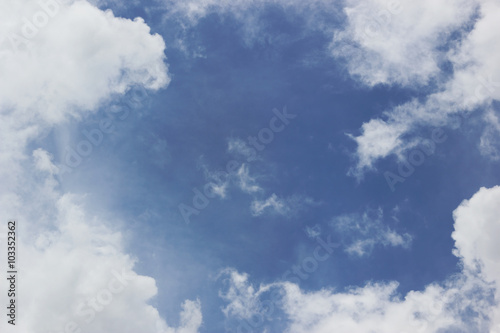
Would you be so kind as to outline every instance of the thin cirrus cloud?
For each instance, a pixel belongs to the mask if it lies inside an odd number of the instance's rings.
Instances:
[[[18,299],[24,310],[16,328],[26,332],[59,332],[71,330],[80,330],[84,332],[135,332],[139,330],[147,332],[196,332],[202,320],[199,300],[184,301],[181,325],[178,330],[168,326],[155,308],[147,303],[158,293],[154,278],[137,274],[134,270],[136,260],[125,252],[122,233],[113,226],[117,221],[110,222],[89,214],[86,209],[83,196],[61,192],[57,189],[60,184],[56,179],[59,169],[51,162],[52,158],[45,150],[38,149],[33,152],[33,160],[22,169],[37,176],[23,186],[29,185],[30,193],[18,197],[18,203],[27,207],[22,214],[17,216],[18,227],[23,235],[21,243],[17,245],[22,248],[23,277],[18,288],[23,290]],[[3,321],[1,325],[3,331],[10,332],[12,328]],[[2,302],[7,302],[6,295],[2,295]],[[6,240],[2,236],[1,243]],[[40,300],[44,300],[43,306]]]
[[[203,170],[206,182],[205,186],[209,187],[212,194],[225,200],[230,190],[236,189],[250,196],[250,214],[255,217],[263,215],[267,213],[280,215],[287,217],[293,217],[300,211],[313,206],[317,206],[323,204],[309,197],[295,194],[283,197],[273,193],[266,197],[267,188],[257,182],[258,178],[273,178],[268,175],[255,174],[251,174],[251,167],[258,163],[265,163],[262,157],[258,155],[256,150],[250,147],[242,139],[235,138],[228,139],[227,153],[237,160],[231,160],[227,163],[234,165],[235,169],[231,172],[227,171],[211,171],[206,163],[201,161],[200,166]]]
[[[370,254],[376,246],[393,247],[402,247],[407,249],[411,246],[412,236],[407,233],[401,234],[394,230],[384,223],[383,219],[384,215],[383,211],[380,207],[378,210],[368,210],[361,214],[348,214],[339,216],[334,218],[331,223],[332,227],[338,232],[344,245],[344,251],[351,255],[362,257]]]

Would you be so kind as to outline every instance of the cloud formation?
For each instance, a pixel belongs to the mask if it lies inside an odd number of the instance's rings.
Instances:
[[[426,332],[500,332],[500,314],[498,286],[500,282],[500,261],[498,243],[495,239],[500,227],[498,216],[500,212],[500,186],[488,189],[482,188],[470,200],[466,200],[454,211],[455,229],[452,235],[456,248],[453,253],[462,260],[462,272],[443,281],[430,284],[421,291],[411,291],[403,296],[397,292],[398,282],[371,282],[361,287],[351,287],[344,291],[338,291],[328,288],[315,291],[303,291],[297,284],[278,281],[268,284],[261,284],[258,288],[253,286],[248,275],[230,269],[226,273],[231,284],[221,294],[228,304],[224,311],[228,318],[239,319],[238,323],[241,331],[252,329],[252,325],[260,329],[267,327],[283,313],[286,318],[283,323],[283,329],[292,333],[313,332],[317,333],[328,332],[371,332],[405,332],[409,333]],[[268,295],[271,290],[279,290],[282,297],[273,297]],[[251,304],[251,307],[243,307],[242,304]]]
[[[385,111],[381,117],[369,120],[362,125],[360,135],[353,137],[357,144],[357,164],[350,173],[360,178],[366,170],[373,169],[375,161],[393,154],[399,155],[416,144],[411,133],[422,126],[451,126],[450,116],[458,114],[467,117],[469,112],[479,109],[489,120],[492,116],[492,101],[500,99],[500,66],[494,56],[500,47],[500,37],[495,33],[499,28],[498,17],[500,10],[498,2],[485,0],[447,1],[424,1],[418,2],[400,1],[400,14],[390,15],[380,1],[352,1],[345,11],[348,17],[348,23],[345,29],[336,34],[332,46],[333,54],[339,57],[348,56],[347,67],[350,73],[369,86],[384,84],[414,88],[434,82],[435,86],[428,95]],[[498,132],[488,125],[480,145],[481,152],[494,158],[497,154],[496,145]],[[376,31],[372,32],[367,26],[366,18],[369,12],[375,13]]]
[[[166,86],[169,81],[164,53],[165,44],[160,36],[150,34],[150,29],[142,19],[131,20],[115,17],[111,11],[103,11],[84,1],[2,1],[0,13],[0,102],[0,182],[3,188],[0,198],[0,209],[5,216],[17,219],[20,238],[18,243],[21,271],[18,300],[22,307],[15,329],[26,333],[51,332],[67,332],[79,329],[83,332],[109,332],[196,333],[202,323],[201,306],[198,300],[184,301],[179,328],[169,327],[156,308],[148,304],[158,292],[154,278],[137,274],[134,270],[135,259],[125,252],[125,246],[119,228],[120,223],[87,212],[84,195],[63,192],[58,177],[61,170],[53,164],[51,154],[44,149],[34,148],[54,125],[63,123],[70,118],[77,119],[97,110],[100,105],[138,85],[150,90],[156,90]],[[0,326],[1,332],[12,332],[11,326],[2,319]],[[5,247],[5,233],[0,236],[1,247]],[[6,305],[6,294],[0,296],[1,303]]]

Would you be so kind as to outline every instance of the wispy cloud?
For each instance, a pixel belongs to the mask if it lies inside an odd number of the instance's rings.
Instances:
[[[369,210],[361,214],[352,214],[342,215],[334,218],[331,224],[342,237],[346,252],[352,255],[361,256],[369,255],[377,245],[396,247],[400,246],[407,249],[411,244],[412,236],[407,233],[400,234],[384,223],[383,212],[380,208],[377,210]]]
[[[280,197],[274,193],[266,199],[262,200],[254,199],[251,204],[251,211],[253,216],[259,216],[267,212],[284,216],[288,217],[292,217],[302,210],[307,208],[307,207],[320,205],[321,203],[315,201],[311,198],[298,195],[294,195],[287,197]]]
[[[248,167],[246,164],[242,164],[238,171],[236,175],[237,182],[240,189],[244,192],[249,193],[253,193],[257,192],[262,191],[262,189],[256,182],[256,181],[255,177],[250,176]]]

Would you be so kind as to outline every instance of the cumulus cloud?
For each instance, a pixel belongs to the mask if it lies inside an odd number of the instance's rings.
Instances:
[[[58,176],[61,170],[53,164],[51,153],[43,149],[27,149],[48,133],[54,124],[60,124],[70,117],[79,118],[97,109],[101,103],[127,91],[136,84],[154,91],[169,83],[164,53],[165,44],[160,36],[150,34],[150,29],[142,19],[129,20],[115,17],[111,11],[103,11],[84,1],[8,1],[1,2],[0,19],[0,74],[0,182],[3,188],[0,198],[0,209],[5,216],[17,219],[19,236],[18,242],[20,271],[18,302],[22,307],[14,330],[5,320],[0,321],[1,332],[67,332],[79,329],[83,332],[109,332],[196,333],[202,323],[201,306],[197,299],[183,303],[179,328],[168,326],[156,308],[148,304],[158,292],[154,278],[137,274],[134,270],[135,259],[126,253],[118,221],[112,221],[87,212],[84,195],[61,192]],[[1,247],[5,246],[5,233],[0,236]],[[4,305],[7,301],[6,294],[2,293],[0,300]],[[1,270],[7,271],[3,260]]]
[[[24,209],[16,212],[22,242],[17,245],[21,252],[22,278],[19,283],[19,289],[24,291],[18,295],[18,301],[23,307],[22,315],[18,320],[18,328],[25,332],[61,332],[75,326],[85,332],[135,332],[140,331],[156,333],[163,332],[196,332],[201,324],[201,313],[199,301],[185,301],[181,315],[181,327],[175,329],[168,326],[155,308],[147,303],[157,294],[155,279],[134,273],[135,259],[125,253],[122,236],[119,230],[114,230],[110,223],[102,220],[97,216],[90,216],[84,208],[84,197],[68,193],[62,194],[57,189],[59,184],[55,179],[58,169],[50,162],[50,155],[44,150],[38,149],[33,152],[33,168],[24,170],[38,175],[31,180],[29,196],[17,196],[17,206],[23,205]],[[3,320],[1,328],[9,332],[7,325]],[[6,295],[2,295],[2,302],[6,302]],[[3,246],[6,239],[0,239]],[[13,214],[11,207],[8,211]]]
[[[392,1],[378,0],[349,0],[344,3],[344,8],[329,1],[284,1],[278,0],[238,1],[191,0],[187,1],[167,1],[168,12],[167,17],[181,18],[189,24],[195,24],[202,18],[210,14],[229,15],[242,23],[246,42],[269,38],[265,23],[260,19],[265,8],[280,7],[288,17],[300,17],[306,24],[304,31],[318,31],[332,38],[330,48],[332,56],[343,60],[350,75],[369,87],[381,84],[413,88],[433,87],[427,96],[387,110],[379,117],[367,121],[362,125],[360,134],[350,136],[357,144],[356,157],[358,162],[348,173],[360,179],[366,171],[372,169],[378,160],[393,154],[399,155],[416,144],[412,132],[420,126],[447,126],[451,115],[468,113],[500,97],[500,70],[496,56],[500,47],[500,40],[497,33],[500,7],[494,0],[427,0],[423,1],[397,0]],[[480,144],[483,154],[496,158],[496,147],[500,135],[489,127]],[[244,147],[235,142],[231,149],[244,155]]]
[[[408,233],[401,234],[392,229],[383,222],[383,212],[380,208],[374,212],[369,210],[361,214],[349,214],[336,217],[331,223],[332,225],[342,237],[346,252],[352,255],[363,256],[371,253],[375,246],[380,245],[385,247],[390,246],[395,247],[400,246],[407,249],[411,244],[412,238]]]
[[[47,7],[39,5],[38,1],[26,1],[22,3],[10,0],[3,4],[7,10],[0,12],[2,29],[5,33],[0,44],[2,53],[0,91],[1,107],[10,109],[15,108],[22,116],[50,122],[59,122],[68,114],[76,115],[78,110],[93,110],[104,100],[115,94],[123,94],[131,85],[140,84],[149,89],[158,89],[168,84],[169,80],[164,62],[164,52],[165,45],[160,35],[150,35],[150,29],[140,17],[133,21],[115,17],[111,11],[102,11],[85,1],[62,3],[46,0]],[[46,17],[45,22],[39,17]]]
[[[479,270],[486,281],[493,282],[497,288],[496,295],[496,300],[500,300],[500,246],[497,241],[496,237],[500,232],[500,186],[496,186],[492,188],[481,188],[471,199],[463,201],[458,208],[454,211],[455,227],[452,237],[455,241],[455,255],[461,257],[466,268],[472,270]],[[500,306],[494,309],[493,320],[495,329],[494,332],[500,332]]]
[[[227,275],[231,285],[220,294],[229,304],[224,308],[226,316],[239,318],[236,324],[241,331],[253,329],[265,329],[284,315],[286,319],[281,323],[284,331],[296,333],[309,332],[364,332],[368,333],[379,332],[406,332],[410,333],[427,332],[500,332],[500,308],[498,304],[499,293],[497,285],[500,281],[500,250],[495,237],[500,231],[500,187],[482,188],[469,200],[463,201],[453,214],[455,221],[455,230],[452,235],[456,249],[452,252],[461,259],[462,273],[450,277],[445,281],[432,283],[420,291],[411,291],[403,296],[397,292],[398,282],[372,282],[360,287],[351,287],[343,291],[326,288],[315,291],[304,291],[294,283],[278,281],[270,284],[261,284],[258,288],[253,285],[247,275],[230,269]],[[251,313],[239,311],[239,305],[251,302]],[[273,297],[265,293],[273,289],[280,289],[282,297]]]
[[[423,85],[427,83],[440,72],[439,65],[443,61],[445,50],[438,49],[449,39],[452,33],[472,18],[476,7],[475,1],[465,0],[456,1],[446,0],[437,1],[429,0],[415,2],[402,0],[389,1],[379,0],[362,1],[358,0],[351,0],[346,2],[344,10],[347,21],[345,28],[336,32],[332,44],[332,52],[336,56],[349,58],[347,67],[350,73],[369,85],[382,84]]]

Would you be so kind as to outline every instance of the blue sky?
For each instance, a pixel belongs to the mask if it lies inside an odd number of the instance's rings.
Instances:
[[[28,275],[24,283],[29,311],[19,319],[22,332],[64,332],[64,325],[73,321],[82,332],[152,332],[402,332],[500,332],[497,285],[500,275],[497,241],[500,211],[499,132],[500,68],[494,52],[500,45],[495,18],[500,9],[495,1],[421,2],[347,1],[343,2],[228,1],[138,1],[131,3],[61,1],[50,20],[30,42],[36,50],[32,58],[7,58],[16,66],[36,71],[32,78],[23,74],[13,86],[14,96],[0,95],[6,134],[18,139],[5,139],[3,165],[10,161],[20,170],[2,169],[7,191],[0,204],[22,222]],[[124,266],[136,278],[90,319],[85,321],[75,308],[100,293],[112,273]],[[48,266],[65,279],[59,288],[50,284],[42,293],[34,284],[35,278],[50,280]],[[39,312],[36,297],[50,297],[60,289],[70,294]],[[24,7],[7,3],[20,18],[40,10],[33,0]],[[4,31],[9,36],[18,22],[14,18]],[[281,292],[277,302],[270,295],[271,291]],[[261,141],[256,146],[248,141],[251,136]],[[400,180],[390,185],[389,174]],[[226,173],[228,163],[234,163],[233,171]],[[60,268],[65,258],[72,263]],[[128,322],[143,312],[134,324]]]

